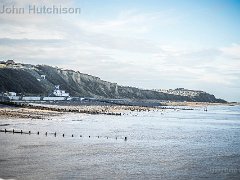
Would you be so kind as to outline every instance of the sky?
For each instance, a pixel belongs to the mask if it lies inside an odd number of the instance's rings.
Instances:
[[[132,86],[147,89],[169,89],[182,88],[202,90],[229,101],[240,101],[240,0],[77,0],[0,0],[0,22],[0,60],[14,59],[16,62],[36,64],[45,64],[78,71],[100,77],[102,79],[122,85]],[[69,13],[63,14],[54,14],[48,13],[32,14],[28,13],[29,5],[37,7],[50,7],[75,8],[80,8],[82,13],[74,14]],[[16,8],[24,8],[24,13],[19,14],[3,12],[4,7],[10,9],[13,5]]]

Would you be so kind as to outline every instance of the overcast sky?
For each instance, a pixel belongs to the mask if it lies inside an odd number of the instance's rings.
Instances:
[[[13,14],[4,13],[0,14],[0,56],[1,60],[13,59],[18,62],[37,64],[46,64],[76,70],[99,77],[104,80],[115,82],[121,85],[126,85],[149,89],[165,89],[182,87],[190,89],[203,90],[213,94],[218,98],[222,98],[231,101],[240,101],[240,1],[224,0],[80,0],[76,1],[66,0],[0,0],[0,11],[7,7],[25,8],[25,12],[21,14]],[[47,7],[58,6],[69,8],[81,8],[81,14],[28,14],[29,5],[39,7],[45,6]]]

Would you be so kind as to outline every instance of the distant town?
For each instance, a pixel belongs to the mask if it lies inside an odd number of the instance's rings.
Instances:
[[[196,90],[192,90],[181,88],[178,88],[174,89],[155,89],[155,91],[162,92],[164,93],[177,95],[184,96],[193,96],[191,97],[197,96],[202,93],[204,93],[204,91]]]
[[[13,60],[9,60],[5,61],[1,60],[0,63],[0,68],[9,68],[22,69],[20,68],[25,69],[30,69],[34,68],[34,66],[30,64],[25,64],[17,63]]]

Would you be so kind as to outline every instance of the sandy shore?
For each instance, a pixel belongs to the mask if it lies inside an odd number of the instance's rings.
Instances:
[[[91,114],[116,115],[120,116],[128,112],[135,111],[139,112],[143,111],[147,111],[156,110],[156,108],[143,107],[135,106],[60,106],[56,105],[38,104],[27,104],[29,105],[24,105],[24,107],[16,107],[10,106],[0,105],[0,118],[21,118],[42,119],[51,119],[52,116],[56,116],[60,115],[64,113],[80,113]]]
[[[58,112],[46,110],[35,109],[27,108],[23,108],[7,106],[0,106],[0,118],[23,118],[40,119],[47,119],[51,117],[52,116],[56,116],[62,114],[61,112]]]
[[[197,107],[211,106],[224,105],[230,105],[228,106],[236,105],[240,105],[237,103],[217,103],[201,102],[162,102],[164,103],[160,103],[164,106],[182,106]]]
[[[78,106],[74,106],[68,105],[64,106],[44,104],[34,104],[36,103],[25,104],[18,107],[2,105],[0,105],[0,117],[9,118],[20,118],[43,119],[51,119],[52,116],[56,116],[60,115],[64,113],[79,113],[92,114],[115,115],[119,116],[127,114],[130,112],[157,111],[162,111],[165,109],[174,109],[178,106],[185,106],[190,108],[178,108],[178,109],[183,110],[192,110],[191,108],[198,107],[205,107],[215,105],[237,105],[230,103],[225,104],[217,103],[193,102],[166,102],[162,104],[165,106],[153,107],[130,106],[113,106],[107,105],[103,106],[95,105],[86,106],[84,105]]]
[[[131,106],[127,106],[121,105],[123,106],[119,106],[113,105],[115,106],[110,105],[98,106],[100,105],[80,106],[73,106],[69,105],[63,106],[54,105],[42,104],[29,104],[29,107],[36,109],[47,110],[55,111],[60,112],[72,112],[79,113],[94,114],[113,115],[121,115],[127,112],[134,111],[138,112],[147,111],[151,111],[156,110],[159,108],[149,107]]]

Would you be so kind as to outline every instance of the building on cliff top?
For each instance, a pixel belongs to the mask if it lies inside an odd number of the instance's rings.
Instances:
[[[7,65],[11,64],[15,64],[14,60],[7,60],[6,63]]]

